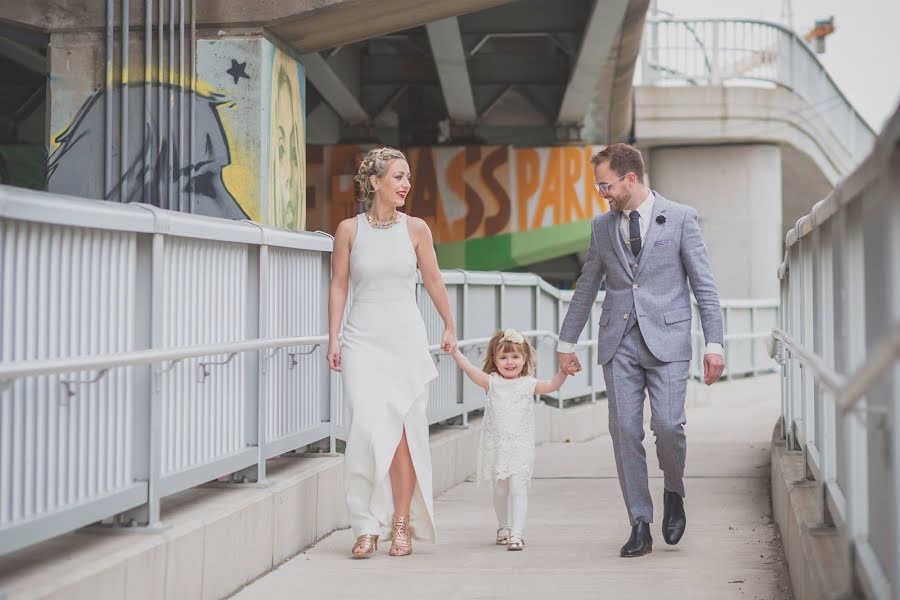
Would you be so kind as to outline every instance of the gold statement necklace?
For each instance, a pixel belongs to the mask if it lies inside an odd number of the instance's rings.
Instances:
[[[387,229],[397,224],[400,220],[400,215],[399,211],[395,211],[392,217],[387,221],[378,221],[372,213],[367,211],[366,215],[369,225],[376,229]]]

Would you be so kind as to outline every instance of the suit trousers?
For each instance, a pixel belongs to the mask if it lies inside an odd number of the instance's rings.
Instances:
[[[686,439],[684,429],[686,423],[685,402],[689,365],[689,361],[663,362],[656,358],[646,345],[638,323],[630,322],[622,339],[612,358],[603,367],[609,406],[609,426],[620,484],[629,519],[632,526],[638,521],[653,523],[653,504],[649,489],[644,438],[643,413],[645,396],[649,395],[652,415],[650,425],[656,439],[656,449],[659,465],[664,475],[664,485],[667,490],[685,496],[683,477],[686,455]]]

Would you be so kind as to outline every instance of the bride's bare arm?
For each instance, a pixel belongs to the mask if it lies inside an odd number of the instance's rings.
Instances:
[[[349,286],[349,262],[350,252],[356,232],[355,228],[356,224],[355,219],[346,219],[340,223],[335,234],[332,257],[332,274],[329,290],[328,313],[328,334],[329,338],[327,359],[330,368],[336,371],[341,371],[341,362],[340,347],[338,343],[339,332],[346,304]]]
[[[426,223],[421,219],[409,217],[410,230],[414,244],[419,268],[421,272],[423,283],[437,310],[444,323],[445,328],[442,339],[442,347],[445,352],[452,352],[456,347],[457,342],[454,319],[450,306],[449,297],[443,281],[434,249],[433,238],[430,230]]]

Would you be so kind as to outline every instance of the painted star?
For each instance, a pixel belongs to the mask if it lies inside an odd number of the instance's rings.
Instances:
[[[240,78],[245,78],[249,80],[250,78],[245,71],[247,62],[239,62],[231,58],[231,67],[225,72],[233,77],[235,85],[238,83]]]

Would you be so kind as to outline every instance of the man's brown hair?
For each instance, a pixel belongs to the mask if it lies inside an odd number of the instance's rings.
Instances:
[[[596,168],[600,163],[609,161],[610,169],[620,176],[624,176],[627,172],[634,172],[639,183],[644,181],[644,163],[640,151],[630,145],[621,143],[611,145],[594,155],[591,159],[592,165]]]

